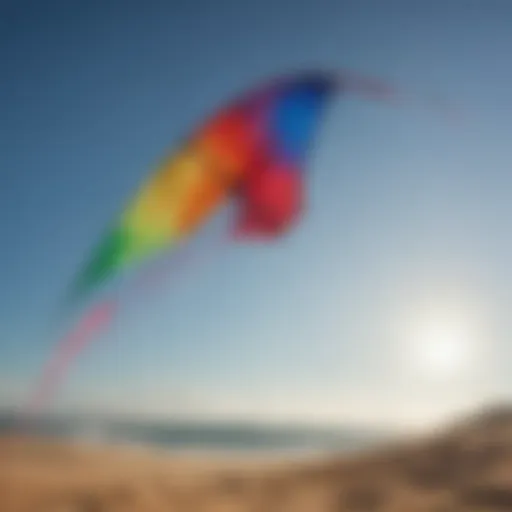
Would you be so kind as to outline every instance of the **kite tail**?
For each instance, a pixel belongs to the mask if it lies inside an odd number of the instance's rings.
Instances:
[[[100,335],[104,333],[111,325],[121,305],[121,296],[100,303],[88,309],[74,328],[57,345],[52,356],[43,369],[42,374],[37,384],[36,388],[27,405],[22,412],[22,426],[28,427],[31,420],[39,414],[56,393],[62,382],[65,378],[72,363],[77,356]],[[146,299],[148,294],[165,288],[167,278],[179,271],[179,277],[186,275],[185,269],[191,264],[205,264],[229,245],[236,241],[236,234],[231,224],[230,229],[205,250],[200,251],[200,257],[192,253],[191,246],[186,246],[172,258],[167,258],[144,272],[136,279],[132,283],[123,294],[123,299],[130,301],[134,299]]]
[[[29,401],[27,406],[22,412],[22,424],[26,426],[32,417],[38,414],[55,393],[64,378],[73,360],[95,337],[106,330],[110,325],[115,316],[117,305],[114,301],[104,301],[87,311],[72,331],[58,343],[53,355],[45,366],[35,391]]]
[[[45,366],[27,405],[22,409],[21,420],[22,430],[27,430],[34,418],[38,416],[56,394],[67,374],[72,363],[79,354],[99,336],[105,332],[111,325],[121,305],[121,296],[95,305],[88,309],[75,326],[67,335],[58,342],[53,354]],[[186,247],[179,255],[179,261],[176,257],[165,260],[160,264],[150,269],[137,278],[123,295],[129,300],[146,298],[148,294],[163,289],[167,278],[175,272],[180,271],[180,276],[184,275],[183,269],[191,263],[206,262],[217,253],[219,249],[225,247],[228,240],[223,237],[220,242],[202,252],[202,258],[193,258],[190,253],[190,248]]]

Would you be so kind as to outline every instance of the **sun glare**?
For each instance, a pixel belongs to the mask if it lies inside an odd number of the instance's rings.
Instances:
[[[409,351],[414,365],[425,373],[434,376],[445,376],[458,374],[464,371],[471,365],[474,353],[475,343],[474,334],[469,325],[461,320],[454,320],[439,318],[433,318],[417,325],[411,334]]]
[[[463,303],[455,306],[453,302],[447,303],[441,298],[428,306],[424,303],[422,308],[417,303],[415,308],[408,309],[410,314],[402,314],[402,326],[399,337],[400,341],[400,358],[407,373],[412,373],[415,378],[425,378],[429,380],[454,380],[470,376],[479,364],[479,357],[484,342],[482,328],[477,314],[470,308],[465,308]]]

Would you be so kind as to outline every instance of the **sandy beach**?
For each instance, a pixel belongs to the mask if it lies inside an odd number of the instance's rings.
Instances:
[[[164,453],[158,450],[83,444],[7,436],[0,439],[0,511],[5,512],[147,512],[167,511],[188,512],[329,512],[358,511],[407,512],[512,511],[512,411],[499,410],[479,415],[428,437],[353,456],[296,460],[229,457]]]

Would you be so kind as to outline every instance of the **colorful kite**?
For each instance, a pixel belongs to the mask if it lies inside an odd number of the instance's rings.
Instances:
[[[177,153],[166,159],[140,190],[107,234],[78,278],[72,293],[77,299],[83,297],[122,270],[145,260],[179,243],[194,233],[212,214],[216,209],[232,198],[239,202],[240,210],[235,230],[237,237],[274,237],[287,231],[301,212],[304,196],[303,170],[317,127],[328,101],[339,91],[359,91],[373,97],[391,99],[394,91],[378,82],[324,73],[310,73],[291,76],[257,89],[221,110],[196,131]]]
[[[230,200],[237,201],[238,207],[232,236],[237,240],[257,239],[272,239],[286,233],[296,222],[304,207],[305,193],[304,175],[306,162],[314,137],[328,102],[341,92],[361,93],[371,99],[394,100],[398,98],[394,90],[380,82],[351,75],[318,72],[293,74],[257,88],[222,109],[198,128],[178,151],[165,160],[143,186],[107,233],[74,283],[70,295],[75,304],[85,300],[108,280],[125,270],[150,261],[155,256],[180,244],[207,222],[215,211]],[[71,358],[111,321],[116,307],[108,302],[108,306],[92,309],[82,319],[75,330],[57,347],[60,354],[55,357],[43,376],[45,398],[51,394],[50,388],[55,388]]]

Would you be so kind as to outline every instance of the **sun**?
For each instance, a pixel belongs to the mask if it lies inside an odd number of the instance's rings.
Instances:
[[[409,359],[415,368],[428,376],[435,377],[444,377],[460,375],[469,369],[474,360],[476,344],[475,333],[469,322],[462,319],[453,319],[440,317],[427,319],[420,323],[411,331],[408,343]]]
[[[493,345],[494,331],[492,303],[485,294],[468,286],[461,287],[431,284],[416,290],[409,286],[405,292],[399,293],[394,301],[390,301],[383,316],[386,337],[389,341],[385,357],[390,397],[395,397],[397,414],[404,415],[404,421],[411,421],[423,428],[484,402],[494,393],[494,356]]]
[[[407,313],[402,312],[399,339],[400,360],[406,373],[415,378],[443,381],[469,377],[479,365],[479,359],[484,343],[482,325],[475,311],[460,304],[448,303],[440,299],[422,307],[410,304]]]

